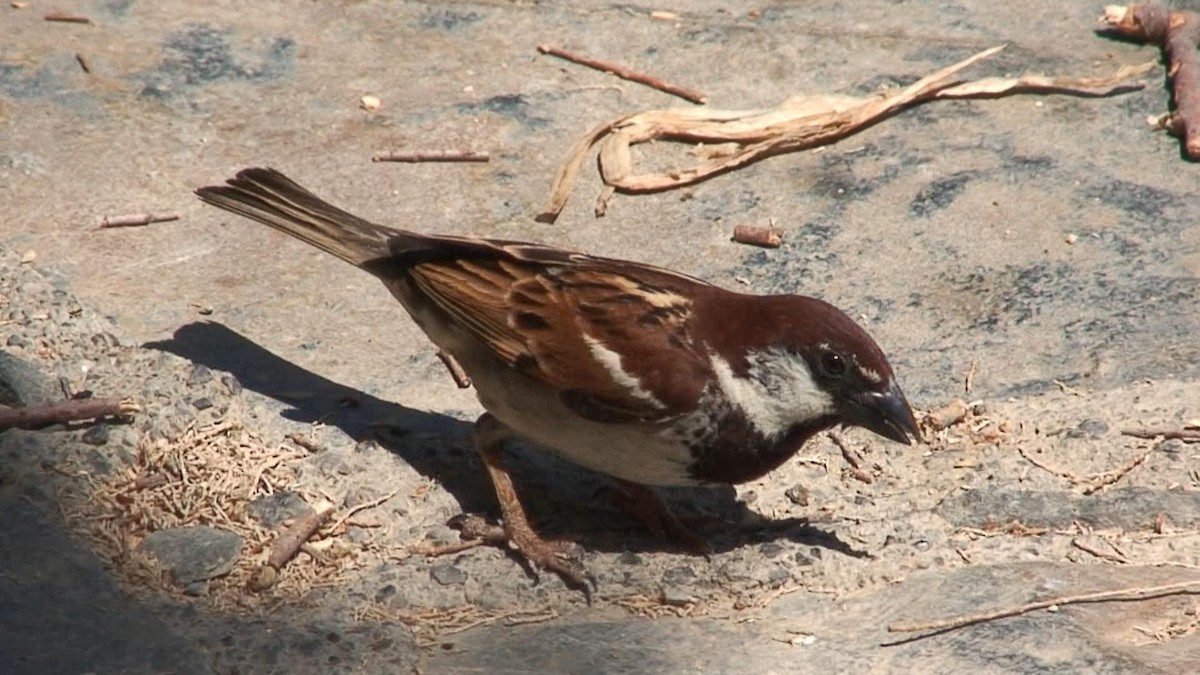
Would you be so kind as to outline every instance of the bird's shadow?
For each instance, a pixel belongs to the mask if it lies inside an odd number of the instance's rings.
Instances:
[[[464,511],[497,516],[498,506],[480,459],[470,444],[471,423],[441,414],[410,409],[323,377],[282,358],[235,331],[217,322],[195,322],[178,328],[171,339],[146,343],[144,347],[177,355],[193,363],[232,374],[243,387],[286,405],[280,416],[301,423],[319,422],[335,427],[356,441],[373,440],[449,492]],[[542,451],[522,445],[506,454],[506,461],[532,519],[545,536],[575,539],[591,550],[614,552],[679,551],[673,542],[655,540],[633,520],[606,506],[606,501],[598,496],[607,484],[602,477]],[[749,545],[784,539],[857,557],[866,555],[801,517],[767,521],[747,516],[748,508],[732,487],[673,489],[667,495],[671,503],[697,507],[714,521],[725,524],[717,532],[711,527],[702,528],[717,553]],[[734,525],[748,520],[757,521],[753,526]]]

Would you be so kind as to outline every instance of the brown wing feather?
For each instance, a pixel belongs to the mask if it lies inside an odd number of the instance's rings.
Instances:
[[[654,420],[671,417],[695,408],[708,374],[708,359],[698,352],[688,336],[691,305],[684,286],[703,282],[646,266],[591,257],[533,245],[492,243],[473,239],[456,252],[439,247],[437,259],[413,264],[408,272],[418,288],[499,357],[529,375],[559,390],[565,402],[581,414],[606,421]]]

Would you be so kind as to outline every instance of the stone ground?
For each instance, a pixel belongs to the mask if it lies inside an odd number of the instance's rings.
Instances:
[[[743,3],[628,4],[93,1],[50,6],[0,7],[0,350],[0,401],[54,401],[66,391],[135,397],[146,410],[131,422],[0,434],[0,670],[18,673],[633,672],[966,672],[1196,672],[1200,665],[1196,596],[1059,607],[898,643],[888,624],[936,619],[1065,595],[1200,580],[1200,446],[1123,437],[1123,427],[1180,427],[1200,415],[1200,231],[1193,226],[1199,171],[1145,121],[1167,107],[1162,68],[1141,91],[1098,100],[1052,96],[928,104],[900,114],[821,152],[778,156],[683,191],[615,199],[602,220],[590,212],[599,183],[591,166],[557,225],[534,223],[567,146],[595,124],[632,111],[686,105],[664,94],[535,53],[544,41],[622,62],[709,93],[713,108],[767,107],[799,92],[871,95],[1003,42],[1010,48],[970,72],[979,76],[1030,72],[1097,76],[1157,57],[1156,50],[1095,35],[1099,2],[875,2],[762,5],[752,15]],[[817,294],[861,318],[889,353],[912,401],[925,410],[959,397],[980,402],[968,420],[911,449],[848,431],[874,480],[857,481],[826,438],[765,480],[730,491],[673,493],[679,508],[709,514],[710,559],[675,552],[605,506],[603,481],[525,448],[513,452],[521,491],[544,532],[577,539],[600,587],[593,607],[552,577],[535,583],[498,548],[477,548],[435,559],[409,553],[413,545],[454,541],[450,518],[495,507],[466,433],[479,410],[470,392],[454,389],[423,338],[377,282],[312,249],[199,204],[190,191],[252,165],[272,165],[361,216],[412,229],[537,240],[678,268],[733,288]],[[271,590],[250,593],[244,583],[275,528],[320,498],[332,502],[340,523]],[[469,165],[370,164],[381,149],[485,149],[493,161]],[[166,578],[146,562],[144,544],[211,531],[220,530],[202,553],[190,548]],[[131,479],[187,460],[205,479],[118,497]],[[784,247],[764,252],[728,242],[733,225],[773,220],[784,230]],[[175,211],[181,220],[142,228],[95,230],[102,215]],[[176,523],[163,515],[164,502],[185,495],[209,505]],[[64,9],[91,17],[91,26],[43,22],[44,12]],[[358,108],[366,94],[382,99],[378,111]],[[677,20],[652,20],[651,10],[675,11]]]

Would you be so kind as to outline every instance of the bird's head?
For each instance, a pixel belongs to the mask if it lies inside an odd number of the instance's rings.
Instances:
[[[748,320],[729,323],[714,362],[719,380],[730,402],[742,408],[752,426],[765,438],[780,437],[797,428],[828,428],[839,424],[862,427],[898,443],[909,444],[921,439],[916,420],[883,352],[869,334],[846,314],[822,300],[793,295],[748,297],[742,309]]]

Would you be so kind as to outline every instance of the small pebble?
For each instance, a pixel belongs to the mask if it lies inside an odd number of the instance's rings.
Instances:
[[[88,445],[99,446],[105,445],[109,439],[109,425],[104,423],[97,423],[85,431],[82,435],[81,440]]]
[[[98,347],[116,347],[120,346],[120,340],[114,335],[107,332],[104,332],[91,335],[91,342]]]
[[[680,585],[692,583],[696,580],[696,574],[692,568],[686,565],[680,565],[667,570],[663,575],[662,580],[664,585]]]
[[[1085,437],[1098,437],[1104,435],[1109,431],[1110,427],[1104,420],[1095,418],[1090,418],[1081,422],[1075,429],[1067,435],[1074,438]]]
[[[363,95],[360,100],[360,107],[366,111],[373,111],[377,110],[381,107],[382,103],[381,99],[379,97],[372,95]]]
[[[207,367],[200,364],[195,364],[191,368],[187,378],[187,385],[190,387],[206,384],[213,379],[213,372]]]
[[[772,568],[768,574],[768,582],[772,585],[776,585],[785,582],[791,578],[791,573],[787,568],[780,566]]]
[[[1065,242],[1069,245],[1074,245],[1078,240],[1078,236],[1072,232],[1071,234],[1067,234],[1065,238]]]
[[[467,581],[467,574],[463,571],[455,566],[450,564],[439,564],[430,568],[430,576],[438,583],[445,586],[463,584]]]
[[[312,511],[312,507],[296,492],[286,491],[260,497],[250,502],[246,508],[249,515],[266,527],[273,528],[280,526],[283,522],[306,515]]]
[[[226,373],[221,375],[220,381],[228,394],[232,396],[236,396],[241,392],[243,388],[240,382],[231,374]]]
[[[784,547],[780,544],[776,542],[767,542],[760,545],[759,550],[762,555],[767,558],[773,558],[784,552]]]
[[[1186,449],[1187,445],[1182,439],[1166,439],[1160,443],[1157,447],[1159,451],[1170,454],[1175,455],[1182,452]]]
[[[618,558],[618,562],[623,565],[633,566],[642,564],[642,559],[638,554],[628,551],[622,553]]]
[[[694,601],[693,596],[683,588],[668,585],[663,587],[662,592],[662,602],[667,605],[679,607],[686,606]]]
[[[809,506],[810,494],[808,489],[800,484],[787,489],[785,495],[793,504],[804,507]]]
[[[155,531],[146,537],[137,548],[140,553],[156,558],[160,566],[169,572],[177,583],[185,586],[191,583],[225,575],[230,571],[241,554],[244,544],[242,537],[232,532],[209,526],[195,525]]]

